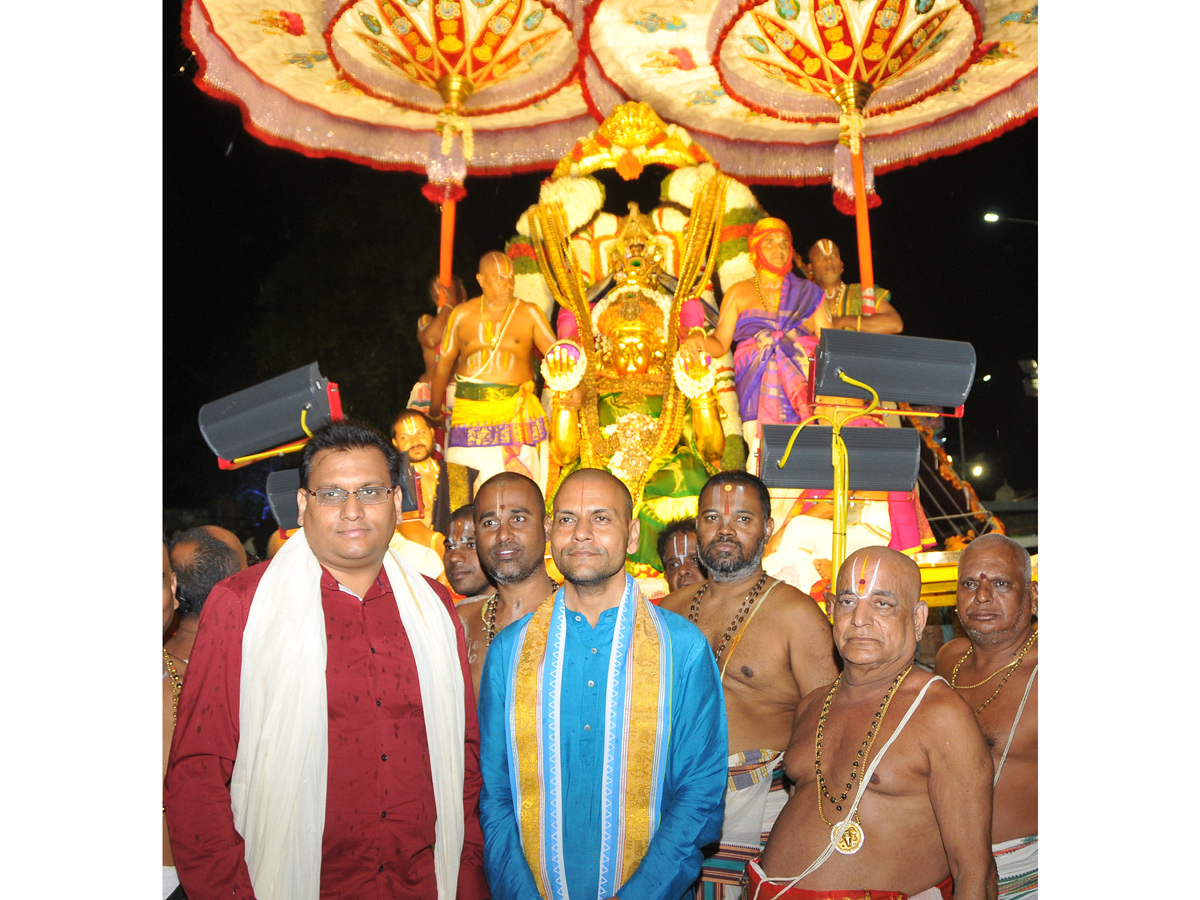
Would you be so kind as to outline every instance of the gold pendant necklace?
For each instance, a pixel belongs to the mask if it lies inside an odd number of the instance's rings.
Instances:
[[[865,842],[865,833],[856,809],[851,820],[847,822],[831,823],[825,816],[823,810],[823,799],[828,799],[838,812],[842,811],[842,804],[847,798],[856,779],[865,772],[872,747],[894,695],[913,666],[911,662],[893,681],[884,696],[879,709],[853,763],[850,777],[840,798],[834,798],[828,789],[821,768],[823,731],[829,709],[841,680],[841,675],[835,680],[825,701],[817,725],[815,744],[815,768],[818,784],[817,800],[819,813],[826,824],[831,826],[830,839],[836,850],[844,855],[855,854]],[[836,833],[842,825],[846,826],[840,836]]]
[[[975,711],[977,716],[998,695],[1009,679],[1019,666],[1038,638],[1038,630],[1036,626],[1031,635],[1027,640],[1017,658],[1012,662],[998,669],[982,681],[972,685],[957,686],[956,681],[959,670],[966,660],[973,653],[974,648],[972,644],[958,662],[952,672],[951,687],[958,690],[967,690],[979,687],[985,684],[1002,671],[1008,669],[1007,673],[991,696],[979,707]]]

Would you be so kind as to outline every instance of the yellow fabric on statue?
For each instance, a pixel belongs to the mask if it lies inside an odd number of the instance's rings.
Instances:
[[[535,393],[532,380],[519,385],[494,384],[465,379],[460,376],[457,380],[455,404],[448,433],[447,445],[451,447],[473,447],[508,446],[521,444],[536,445],[546,440],[548,434],[544,411]]]

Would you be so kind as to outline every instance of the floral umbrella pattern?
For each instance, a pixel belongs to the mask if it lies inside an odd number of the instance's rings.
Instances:
[[[264,10],[258,0],[192,0],[184,7],[183,34],[201,66],[197,82],[207,93],[239,104],[247,129],[266,142],[314,156],[337,156],[382,169],[424,171],[442,102],[430,78],[434,72],[419,45],[432,49],[450,34],[436,22],[465,24],[463,53],[441,52],[436,65],[452,64],[479,76],[482,86],[464,103],[460,114],[469,116],[474,136],[471,172],[498,174],[547,168],[583,133],[593,127],[571,59],[562,74],[563,53],[577,54],[569,25],[554,0],[523,0],[505,28],[501,14],[514,5],[513,0],[491,0],[481,5],[472,0],[455,17],[438,20],[431,0],[388,2],[362,0],[338,6],[318,0],[297,0],[289,10]],[[400,47],[405,21],[421,40]],[[485,46],[494,54],[487,72],[473,67],[479,62]],[[404,64],[421,62],[414,78]]]
[[[562,86],[571,75],[579,57],[569,24],[553,6],[533,0],[357,0],[340,8],[329,27],[330,56],[347,79],[366,92],[411,109],[438,112],[444,104],[436,85],[448,74],[469,79],[475,93],[464,101],[462,113],[468,115],[524,106]]]
[[[905,106],[946,86],[968,63],[979,42],[975,8],[953,0],[876,0],[867,3],[848,0],[818,0],[803,15],[797,0],[767,0],[735,11],[716,42],[717,68],[727,92],[748,106],[784,118],[830,119],[838,116],[829,99],[834,89],[847,79],[864,82],[874,87],[874,102],[869,102],[865,115]]]
[[[266,10],[252,0],[188,0],[183,34],[200,62],[199,84],[209,93],[239,103],[248,128],[265,141],[316,156],[335,155],[384,169],[423,171],[442,104],[436,83],[450,73],[470,77],[477,89],[460,106],[475,135],[469,174],[492,174],[549,169],[614,109],[631,99],[649,103],[664,121],[688,129],[725,173],[758,183],[828,183],[834,175],[834,148],[838,140],[837,105],[821,91],[842,75],[871,79],[876,91],[864,108],[867,127],[864,155],[877,173],[964,149],[1037,115],[1038,6],[1026,0],[525,0],[293,0],[288,10]]]

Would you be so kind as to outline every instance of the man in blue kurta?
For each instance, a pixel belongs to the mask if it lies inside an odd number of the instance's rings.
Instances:
[[[486,660],[480,696],[481,748],[484,783],[479,810],[485,838],[485,871],[495,900],[550,898],[682,900],[700,871],[702,847],[718,839],[723,814],[727,743],[723,695],[711,649],[703,634],[686,619],[649,604],[625,570],[625,555],[638,547],[638,526],[627,487],[604,470],[581,469],[567,477],[557,491],[548,522],[553,559],[566,579],[552,601],[497,634]]]

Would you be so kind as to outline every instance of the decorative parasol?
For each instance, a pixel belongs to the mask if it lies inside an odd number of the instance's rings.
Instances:
[[[570,83],[579,58],[573,27],[564,12],[570,5],[552,0],[352,0],[343,4],[301,0],[289,10],[270,11],[243,0],[192,0],[184,9],[184,36],[202,66],[197,81],[205,91],[240,104],[247,129],[269,144],[290,147],[311,156],[337,156],[383,169],[427,171],[425,196],[442,207],[440,282],[449,287],[455,205],[465,194],[463,183],[468,171],[499,174],[544,167],[545,147],[566,147],[592,124],[577,84]]]
[[[266,10],[245,0],[189,0],[184,9],[184,37],[201,64],[197,81],[208,93],[239,103],[247,128],[266,142],[316,156],[337,156],[378,168],[428,172],[427,195],[443,205],[443,276],[446,280],[454,208],[466,176],[549,169],[586,133],[628,99],[648,102],[665,122],[689,129],[723,171],[750,183],[834,183],[844,197],[870,201],[873,171],[879,173],[966,148],[1028,120],[1037,111],[1037,4],[1004,0],[594,0],[589,4],[552,0],[293,0],[288,10]],[[853,149],[861,135],[861,176],[854,176]],[[846,82],[856,85],[837,102],[830,92]]]

